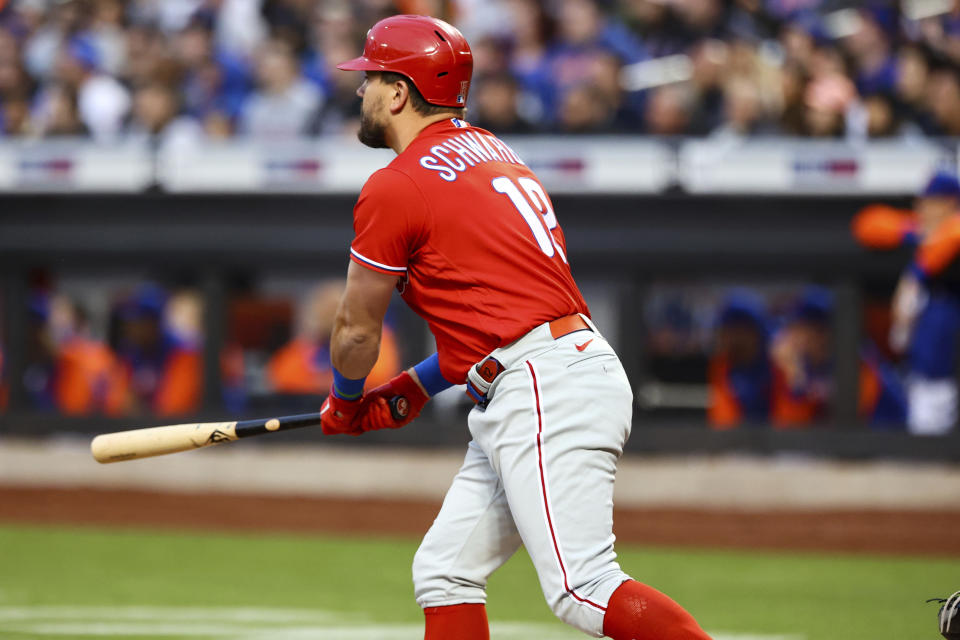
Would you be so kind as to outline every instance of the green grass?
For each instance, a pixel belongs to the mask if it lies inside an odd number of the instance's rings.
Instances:
[[[409,568],[417,541],[269,535],[233,535],[23,527],[1,527],[0,532],[0,608],[44,605],[113,606],[130,605],[322,609],[369,622],[419,623],[422,614],[413,599]],[[935,605],[924,603],[925,598],[948,595],[960,587],[960,559],[684,550],[624,547],[619,550],[622,567],[638,579],[662,589],[688,608],[708,631],[801,635],[808,640],[920,640],[936,638]],[[521,552],[490,579],[488,610],[492,621],[551,622],[552,616],[542,599],[529,559]],[[71,637],[67,635],[5,635],[0,616],[0,638]]]

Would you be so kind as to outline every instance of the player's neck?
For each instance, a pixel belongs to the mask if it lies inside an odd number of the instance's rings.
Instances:
[[[404,151],[409,145],[425,128],[434,123],[452,118],[454,114],[448,113],[441,113],[428,116],[422,116],[414,112],[410,113],[404,112],[396,117],[392,126],[387,132],[386,140],[387,144],[398,155]]]

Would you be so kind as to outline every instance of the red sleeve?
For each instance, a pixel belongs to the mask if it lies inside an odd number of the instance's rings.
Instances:
[[[420,191],[411,179],[401,172],[388,167],[373,174],[364,185],[354,211],[354,225],[355,237],[351,246],[351,260],[377,272],[401,276],[405,275],[410,257],[422,244],[428,226],[426,222],[428,215],[427,205]]]

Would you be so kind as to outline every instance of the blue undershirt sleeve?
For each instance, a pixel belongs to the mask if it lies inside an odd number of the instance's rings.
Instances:
[[[440,370],[438,353],[435,353],[413,367],[421,384],[429,395],[432,396],[454,385],[444,378]]]

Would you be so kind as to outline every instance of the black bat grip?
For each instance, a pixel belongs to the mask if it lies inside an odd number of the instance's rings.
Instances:
[[[285,416],[269,419],[257,419],[238,421],[235,426],[235,433],[238,438],[263,434],[278,431],[320,425],[322,415],[318,412],[307,414]]]
[[[406,419],[409,413],[409,400],[404,396],[398,395],[392,397],[388,402],[390,409],[391,415],[395,421],[400,422]]]

